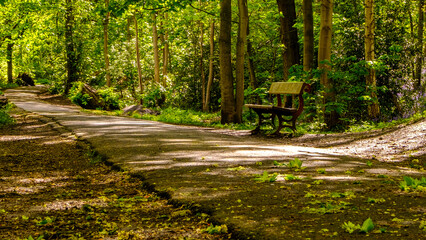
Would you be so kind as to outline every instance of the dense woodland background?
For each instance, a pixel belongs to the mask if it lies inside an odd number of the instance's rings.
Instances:
[[[426,110],[425,55],[424,24],[425,6],[423,0],[230,0],[46,0],[0,0],[0,83],[4,85],[16,82],[19,74],[27,73],[39,83],[49,83],[51,92],[64,94],[84,106],[88,96],[80,93],[84,82],[97,89],[112,108],[121,108],[126,105],[141,103],[146,107],[159,109],[178,108],[221,113],[221,123],[237,123],[247,120],[254,121],[254,114],[244,107],[244,103],[253,102],[261,103],[267,100],[267,90],[273,81],[305,81],[313,86],[313,94],[306,94],[307,106],[301,121],[314,122],[320,127],[334,128],[346,126],[356,121],[385,121],[408,117]]]

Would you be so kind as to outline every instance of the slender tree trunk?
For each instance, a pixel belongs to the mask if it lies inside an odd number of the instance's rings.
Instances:
[[[303,0],[303,10],[304,32],[304,50],[303,63],[304,71],[309,71],[312,69],[314,62],[314,37],[313,16],[312,1],[314,0]]]
[[[169,52],[168,35],[168,31],[166,30],[164,30],[164,34],[162,34],[163,38],[162,37],[163,47],[163,86],[166,86],[167,84],[168,67],[169,57]],[[167,21],[168,17],[168,13],[165,13],[164,16],[164,20]]]
[[[248,21],[247,28],[247,49],[248,61],[248,65],[250,81],[250,86],[252,89],[256,89],[257,87],[257,80],[255,72],[254,59],[253,61],[254,56],[254,52],[252,44],[248,36],[250,35],[250,30],[249,23]]]
[[[108,28],[110,16],[109,5],[109,0],[105,0],[105,7],[107,12],[103,23],[104,43],[104,57],[105,63],[106,79],[106,83],[109,88],[111,85],[110,68],[109,64],[110,66],[108,51]]]
[[[247,46],[248,64],[249,76],[250,82],[250,86],[252,89],[256,89],[258,84],[257,85],[257,80],[255,72],[254,59],[253,61],[254,56],[253,47],[251,42],[247,37]]]
[[[159,56],[158,39],[157,24],[156,17],[156,13],[154,13],[153,16],[153,39],[154,57],[154,81],[158,83],[160,83],[160,67]]]
[[[142,79],[142,74],[140,60],[139,40],[138,28],[138,24],[137,19],[135,14],[133,17],[134,19],[135,29],[135,33],[136,57],[136,61],[138,73],[138,79],[140,91],[141,95],[142,94],[144,90]],[[141,100],[141,105],[142,103],[142,98]]]
[[[234,120],[235,109],[233,79],[231,60],[231,41],[232,19],[232,0],[222,0],[220,3],[220,34],[219,38],[220,62],[220,76],[221,98],[221,124],[232,123]]]
[[[423,54],[423,50],[424,27],[424,16],[425,14],[423,9],[424,7],[424,0],[419,0],[418,7],[419,22],[418,23],[418,44],[417,48],[418,50],[417,54],[416,65],[415,78],[417,81],[416,85],[420,88],[422,85],[422,71],[424,52]]]
[[[333,0],[321,0],[320,17],[321,17],[319,47],[318,59],[319,65],[319,69],[323,70],[320,80],[320,82],[324,88],[323,109],[324,116],[324,120],[328,128],[333,128],[337,126],[338,117],[337,112],[333,109],[327,109],[326,105],[335,101],[335,93],[333,87],[332,81],[328,77],[328,72],[331,68],[330,63],[331,59],[332,25],[333,4]],[[324,61],[329,62],[324,64]]]
[[[375,23],[374,16],[374,0],[365,0],[365,14],[366,18],[365,29],[365,58],[366,62],[373,64],[375,59],[374,36]],[[376,74],[374,68],[370,68],[367,76],[366,77],[366,81],[367,91],[372,93],[370,95],[372,99],[372,103],[368,104],[368,113],[369,117],[373,119],[378,117],[380,113],[380,110],[377,98],[376,81]]]
[[[11,41],[11,36],[6,37],[7,41],[8,39],[7,44],[6,54],[7,62],[7,73],[8,83],[13,83],[13,45],[14,45]]]
[[[208,112],[209,110],[210,98],[211,92],[211,88],[213,81],[214,76],[213,72],[214,62],[214,31],[215,25],[214,20],[210,20],[210,47],[209,66],[209,73],[207,85],[206,90],[205,104],[203,106],[203,110],[204,112]]]
[[[279,12],[283,15],[280,18],[280,22],[281,26],[280,31],[281,41],[284,46],[283,57],[283,69],[284,81],[287,81],[289,76],[289,70],[293,65],[300,64],[300,56],[297,29],[293,27],[296,22],[296,17],[295,4],[294,0],[277,0],[278,8]]]
[[[235,117],[235,123],[242,123],[242,110],[244,103],[244,73],[245,61],[246,43],[248,24],[248,13],[247,0],[238,0],[239,18],[239,24],[237,44],[237,48],[236,71],[236,94]]]
[[[126,47],[128,59],[127,58],[129,65],[132,62],[133,56],[131,44],[132,37],[132,33],[130,28],[131,24],[134,19],[133,17],[129,17],[127,18],[126,33],[126,38],[127,40]]]
[[[75,49],[75,45],[73,35],[74,21],[73,4],[73,0],[66,0],[65,21],[65,32],[66,54],[66,61],[67,75],[67,79],[65,85],[64,93],[66,96],[69,92],[72,82],[77,81],[78,78],[77,73],[77,59]]]
[[[204,26],[201,20],[198,21],[198,22],[200,30],[200,37],[199,41],[200,55],[199,65],[201,81],[202,97],[202,103],[203,109],[205,108],[206,104],[206,82],[204,68],[204,56],[203,51],[204,43],[203,45],[204,39]],[[202,4],[201,0],[199,0],[200,9],[202,8]]]

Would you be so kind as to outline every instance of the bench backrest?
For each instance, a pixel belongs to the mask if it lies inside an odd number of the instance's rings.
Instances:
[[[297,95],[301,94],[304,88],[305,83],[303,82],[273,82],[269,90],[269,94],[290,94]]]
[[[310,92],[311,89],[309,84],[307,84],[303,82],[273,82],[269,90],[269,94],[276,94],[277,96],[277,105],[278,107],[282,107],[283,105],[282,101],[281,94],[286,95],[284,94],[298,95],[299,99],[298,115],[299,114],[300,114],[303,109],[304,106],[302,94],[303,94],[303,91]],[[293,105],[291,100],[289,101],[290,105]]]

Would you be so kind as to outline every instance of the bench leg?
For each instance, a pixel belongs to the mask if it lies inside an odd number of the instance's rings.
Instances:
[[[263,117],[261,112],[255,111],[258,116],[258,123],[255,129],[252,130],[251,133],[252,134],[254,135],[259,133],[260,131],[260,127],[262,123]]]
[[[260,133],[260,130],[261,126],[264,122],[264,120],[269,120],[270,118],[272,126],[275,127],[274,120],[274,119],[276,115],[275,113],[270,113],[266,112],[256,111],[256,112],[258,116],[258,122],[257,127],[253,130],[250,132],[254,135]],[[266,117],[262,115],[264,114],[271,114],[271,116],[270,117]]]
[[[285,127],[289,127],[293,132],[293,135],[296,131],[296,119],[298,118],[293,116],[292,119],[288,120],[286,120],[281,116],[283,115],[277,114],[279,122],[278,125],[277,129],[274,131],[273,135],[279,135],[281,130]],[[291,122],[291,125],[284,125],[283,122]]]

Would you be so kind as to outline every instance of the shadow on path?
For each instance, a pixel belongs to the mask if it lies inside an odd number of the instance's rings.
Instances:
[[[60,107],[40,102],[36,100],[37,88],[21,88],[6,91],[7,97],[20,108],[51,118],[91,144],[98,152],[123,169],[137,173],[141,172],[147,183],[157,190],[169,193],[172,199],[196,207],[200,207],[211,214],[212,218],[231,227],[241,238],[282,239],[289,236],[289,229],[299,231],[310,230],[304,232],[304,237],[317,237],[323,227],[316,223],[321,216],[306,214],[302,214],[308,203],[304,197],[307,192],[351,192],[364,194],[382,184],[384,180],[377,176],[398,177],[405,175],[416,175],[420,173],[397,167],[392,167],[375,160],[371,166],[366,165],[367,160],[333,154],[329,150],[298,146],[282,145],[265,140],[219,134],[199,128],[178,126],[149,121],[120,117],[93,115],[83,113],[74,108]],[[288,162],[296,157],[303,161],[304,170],[296,172],[286,167],[276,167],[274,161],[281,163]],[[269,174],[279,174],[275,182],[259,182],[254,180],[256,174],[261,174],[265,171]],[[337,221],[341,221],[342,215],[332,215]],[[291,175],[298,178],[295,182],[287,177]],[[339,225],[327,227],[341,229]]]

